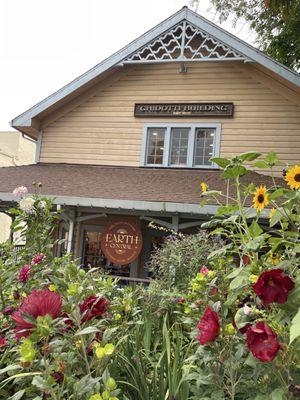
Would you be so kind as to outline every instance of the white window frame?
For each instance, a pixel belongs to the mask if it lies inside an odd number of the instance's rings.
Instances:
[[[210,169],[216,169],[220,168],[214,163],[210,165],[194,165],[195,140],[196,130],[198,128],[215,128],[215,133],[213,145],[213,152],[212,157],[219,157],[220,153],[221,131],[221,123],[206,123],[202,122],[194,123],[174,123],[156,122],[154,123],[150,123],[144,124],[141,151],[141,157],[140,162],[141,166],[149,167],[180,168]],[[191,129],[188,142],[187,165],[169,165],[170,153],[170,147],[171,129],[173,128],[187,128]],[[166,128],[164,147],[163,164],[147,164],[147,134],[149,128]]]

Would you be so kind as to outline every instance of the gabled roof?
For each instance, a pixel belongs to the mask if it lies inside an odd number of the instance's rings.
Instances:
[[[232,60],[257,63],[276,74],[285,80],[300,88],[300,75],[279,63],[252,46],[187,8],[185,7],[180,10],[129,44],[82,75],[12,120],[10,125],[17,129],[34,137],[39,131],[39,119],[58,108],[64,102],[72,99],[94,83],[108,74],[128,63],[165,62]],[[192,45],[191,37],[196,37],[196,44]],[[167,41],[168,47],[161,41],[164,37]]]

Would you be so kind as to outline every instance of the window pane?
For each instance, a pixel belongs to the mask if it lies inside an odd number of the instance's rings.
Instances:
[[[188,128],[172,128],[171,131],[170,154],[170,164],[173,165],[187,165],[188,142],[189,133],[190,129]]]
[[[163,164],[164,144],[166,128],[149,128],[147,132],[147,152],[146,163],[148,164],[161,165]]]
[[[209,160],[213,155],[214,146],[215,130],[214,128],[197,128],[196,131],[195,142],[194,161],[194,165],[204,165],[211,166],[211,162]]]

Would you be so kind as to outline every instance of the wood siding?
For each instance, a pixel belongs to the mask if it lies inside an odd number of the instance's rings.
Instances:
[[[141,143],[144,123],[159,122],[200,122],[218,122],[222,123],[221,142],[221,155],[225,157],[252,150],[264,152],[276,151],[284,163],[293,164],[299,162],[300,156],[300,95],[251,66],[239,63],[226,62],[190,63],[186,74],[179,73],[179,64],[141,65],[127,66],[87,93],[43,121],[43,132],[40,161],[54,163],[78,163],[87,164],[137,166],[140,164]],[[234,118],[133,118],[134,102],[218,102],[234,102],[235,108]]]

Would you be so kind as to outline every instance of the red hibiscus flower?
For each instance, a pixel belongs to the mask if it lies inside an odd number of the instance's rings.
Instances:
[[[289,276],[284,274],[283,270],[279,269],[273,269],[262,273],[255,284],[253,285],[253,289],[256,294],[262,301],[266,305],[275,302],[281,304],[285,303],[288,297],[289,291],[294,288],[294,283]]]
[[[62,299],[60,295],[54,292],[47,290],[34,290],[25,298],[18,311],[12,314],[12,318],[15,322],[16,326],[14,330],[16,338],[19,340],[20,338],[28,336],[32,331],[35,327],[35,323],[26,320],[26,315],[30,317],[35,319],[39,316],[51,315],[53,319],[58,317],[61,313]]]
[[[79,304],[79,308],[82,315],[82,322],[85,322],[93,318],[101,316],[106,310],[108,304],[109,304],[108,300],[104,297],[101,297],[92,295],[85,299],[83,303]]]
[[[7,341],[4,336],[0,336],[0,348],[5,347],[6,347],[8,342]]]
[[[23,283],[27,281],[28,280],[30,275],[31,269],[30,265],[24,265],[21,269],[19,273],[18,278],[19,282]]]
[[[259,322],[254,326],[248,328],[246,333],[247,339],[247,344],[254,357],[264,362],[268,362],[272,361],[275,357],[280,348],[280,345],[277,339],[277,336],[265,322]]]
[[[200,332],[198,336],[196,338],[200,343],[202,345],[206,344],[206,343],[214,341],[218,335],[220,330],[219,318],[218,314],[209,307],[207,307],[200,321],[197,326]]]

